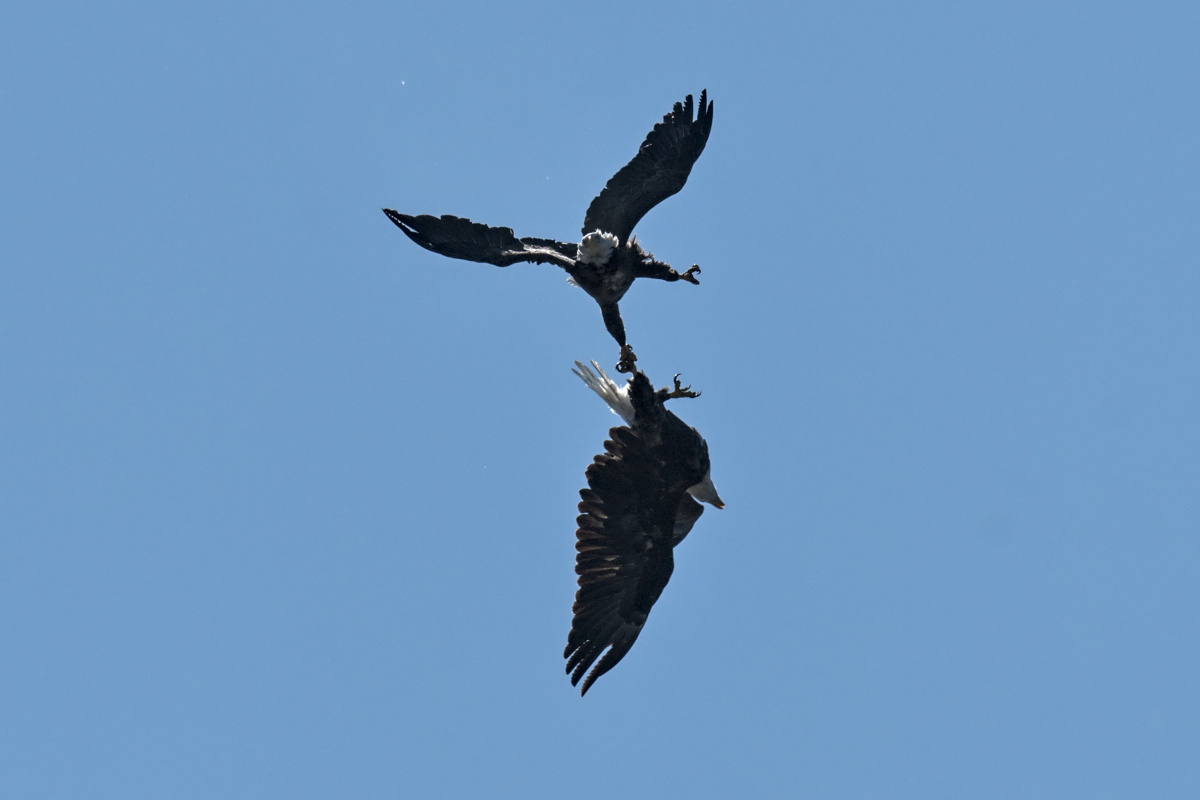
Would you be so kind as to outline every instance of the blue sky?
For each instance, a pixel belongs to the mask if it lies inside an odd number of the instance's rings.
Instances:
[[[0,11],[0,442],[0,793],[7,797],[703,797],[1192,798],[1200,795],[1200,312],[1200,12],[1190,3],[449,4],[13,4]],[[703,267],[700,286],[638,282],[621,306],[640,364],[659,385],[678,372],[704,395],[672,406],[707,438],[725,511],[709,510],[676,554],[676,572],[634,650],[581,700],[562,670],[573,593],[574,517],[584,469],[617,419],[569,372],[574,359],[617,360],[595,304],[548,264],[497,268],[441,258],[413,246],[378,210],[462,215],[528,235],[576,239],[586,205],[674,102],[705,87],[716,104],[713,134],[685,189],[642,220],[638,238],[663,261]]]

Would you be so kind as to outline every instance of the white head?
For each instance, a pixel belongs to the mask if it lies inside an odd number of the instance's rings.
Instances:
[[[578,261],[583,264],[596,265],[602,265],[608,262],[614,250],[620,244],[618,239],[615,235],[597,230],[585,235],[578,248]]]
[[[696,500],[708,503],[719,509],[723,508],[725,504],[721,500],[713,483],[710,472],[705,474],[703,480],[699,483],[687,489],[687,492],[693,496]]]

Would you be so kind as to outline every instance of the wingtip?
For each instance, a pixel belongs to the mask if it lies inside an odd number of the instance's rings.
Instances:
[[[415,235],[412,226],[413,218],[400,213],[392,209],[386,208],[382,208],[383,212],[389,220],[411,238]]]
[[[698,120],[703,118],[705,130],[711,130],[714,105],[713,101],[707,101],[707,91],[705,88],[701,93],[700,101],[697,113]]]

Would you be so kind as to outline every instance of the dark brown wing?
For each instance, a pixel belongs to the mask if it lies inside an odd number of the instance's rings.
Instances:
[[[702,504],[694,499],[689,493],[685,492],[679,501],[674,521],[673,534],[673,545],[678,545],[690,532],[696,522],[703,513],[704,509]]]
[[[673,110],[647,135],[636,156],[611,179],[590,205],[586,213],[583,228],[584,235],[598,229],[612,233],[624,244],[639,220],[658,203],[682,189],[695,162],[703,151],[711,130],[713,105],[707,101],[705,89],[701,95],[699,106],[694,121],[692,96],[688,95],[683,103],[675,103]]]
[[[382,209],[388,218],[417,244],[436,253],[450,257],[503,266],[519,262],[553,263],[567,270],[574,266],[577,244],[531,237],[517,239],[510,228],[492,227],[463,218],[447,215],[439,217],[428,215],[410,216],[388,209]]]
[[[651,609],[663,591],[673,571],[674,516],[680,499],[665,483],[661,461],[653,456],[639,437],[628,427],[613,428],[604,454],[597,456],[586,472],[589,487],[581,491],[578,520],[576,569],[579,587],[573,608],[573,621],[564,655],[573,685],[577,685],[584,673],[600,658],[581,686],[584,695],[596,679],[616,665],[635,643]]]

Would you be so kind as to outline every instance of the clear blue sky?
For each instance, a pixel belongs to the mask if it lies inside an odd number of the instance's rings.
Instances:
[[[1200,798],[1200,11],[1194,3],[388,4],[7,4],[0,17],[0,795],[15,798],[469,797]],[[586,205],[674,102],[705,87],[716,104],[713,134],[684,191],[648,214],[636,232],[659,259],[703,268],[700,286],[639,282],[621,305],[642,366],[659,385],[678,372],[704,395],[673,408],[707,437],[725,511],[710,510],[676,554],[676,573],[630,655],[581,699],[562,670],[573,593],[574,517],[584,469],[617,419],[568,371],[574,359],[617,360],[594,303],[551,266],[492,267],[441,258],[413,246],[378,210],[462,215],[531,235],[576,240]]]

